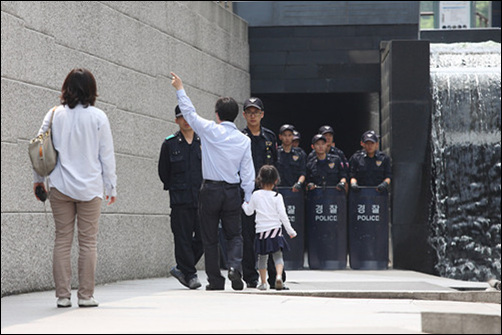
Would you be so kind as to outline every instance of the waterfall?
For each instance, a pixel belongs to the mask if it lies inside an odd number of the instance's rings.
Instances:
[[[501,84],[501,44],[493,42],[475,43],[431,44],[430,60],[432,99],[431,137],[432,169],[432,198],[430,224],[431,229],[430,242],[437,255],[436,269],[441,276],[451,278],[475,281],[484,281],[494,278],[501,279]]]

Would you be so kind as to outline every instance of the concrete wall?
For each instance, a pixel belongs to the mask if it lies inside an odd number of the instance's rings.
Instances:
[[[392,191],[391,195],[392,209],[391,231],[393,256],[393,268],[406,269],[429,273],[433,273],[433,249],[428,245],[429,229],[428,221],[430,192],[430,154],[429,147],[430,125],[430,104],[429,45],[428,41],[401,40],[382,43],[381,140],[381,147],[392,159]]]
[[[365,1],[253,1],[238,1],[233,4],[234,12],[248,21],[250,27],[261,26],[318,26],[341,25],[379,25],[410,24],[418,22],[419,1],[377,1],[373,2]]]
[[[252,75],[251,88],[253,94],[294,93],[335,93],[358,92],[380,92],[380,58],[379,49],[381,41],[403,39],[418,39],[419,25],[419,1],[375,1],[370,3],[366,1],[271,1],[269,2],[234,2],[234,11],[249,22],[250,60],[250,71]]]
[[[215,100],[220,96],[231,96],[241,103],[250,95],[249,52],[246,22],[213,2],[189,1],[139,2],[32,2],[2,1],[1,6],[1,251],[1,295],[52,288],[52,256],[54,229],[49,203],[37,202],[32,191],[32,175],[27,150],[28,142],[36,133],[46,112],[59,102],[60,88],[65,77],[72,68],[85,67],[95,74],[98,86],[98,107],[104,110],[110,119],[115,147],[118,181],[117,203],[110,207],[103,206],[98,243],[97,283],[137,278],[165,276],[174,263],[168,194],[163,191],[157,172],[158,157],[162,140],[177,129],[173,115],[176,98],[168,76],[171,70],[182,76],[186,90],[201,114],[213,120]],[[76,247],[73,248],[74,288],[76,285]]]

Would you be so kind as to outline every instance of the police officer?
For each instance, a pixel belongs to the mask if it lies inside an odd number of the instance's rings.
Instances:
[[[307,189],[312,191],[315,187],[334,186],[340,190],[346,190],[346,172],[339,156],[326,153],[326,148],[327,142],[325,137],[320,134],[316,134],[312,139],[312,147],[316,156],[307,162]]]
[[[388,191],[390,187],[391,177],[391,162],[389,157],[382,152],[378,150],[378,135],[372,130],[364,132],[361,138],[361,145],[363,149],[356,152],[350,159],[350,178],[351,190],[356,192],[359,190],[359,186],[375,186],[378,192]]]
[[[243,109],[243,115],[247,123],[247,127],[242,132],[251,139],[251,148],[254,167],[256,175],[263,165],[276,165],[277,159],[277,142],[276,135],[270,130],[261,126],[261,121],[264,116],[264,106],[260,98],[255,97],[251,97],[244,102]],[[242,263],[243,273],[243,278],[249,288],[257,288],[259,275],[256,269],[256,255],[254,249],[255,227],[255,215],[249,217],[242,211],[242,215],[243,255]],[[271,288],[275,287],[276,272],[272,257],[269,257],[268,267],[269,283]],[[283,272],[283,281],[285,281],[285,272]]]
[[[293,132],[293,139],[292,146],[295,147],[299,148],[303,153],[305,156],[306,158],[307,156],[305,152],[300,146],[301,136],[300,132],[299,132],[295,129]]]
[[[326,144],[326,153],[339,156],[343,164],[345,170],[348,175],[349,169],[349,162],[346,157],[343,151],[335,146],[334,139],[334,131],[332,127],[328,125],[324,125],[319,128],[318,133],[322,135],[326,138],[327,143]],[[311,160],[315,155],[314,149],[309,155],[307,161]]]
[[[247,127],[242,132],[251,139],[251,145],[253,161],[256,174],[263,165],[275,165],[277,158],[277,141],[276,136],[273,131],[261,126],[261,121],[264,116],[263,102],[258,98],[252,97],[245,101],[243,115],[247,123]]]
[[[300,148],[292,146],[295,130],[293,125],[285,124],[279,129],[279,138],[282,144],[278,148],[278,154],[277,167],[280,177],[280,182],[279,186],[283,186],[292,187],[292,191],[295,192],[302,190],[306,175],[306,156]]]
[[[180,108],[176,105],[175,112],[176,121],[180,130],[165,139],[162,145],[158,167],[159,176],[164,185],[164,190],[169,190],[171,211],[171,227],[174,237],[175,257],[177,265],[171,269],[170,273],[183,285],[191,289],[195,289],[201,286],[197,276],[195,267],[203,253],[203,246],[200,231],[200,222],[198,212],[198,195],[202,180],[201,157],[201,148],[200,139],[183,117]]]
[[[295,129],[293,132],[293,141],[292,143],[293,147],[299,147],[301,139],[301,134]]]

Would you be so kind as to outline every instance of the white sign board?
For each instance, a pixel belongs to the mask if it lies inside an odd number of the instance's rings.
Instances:
[[[471,24],[471,1],[440,1],[439,7],[440,21],[439,25],[441,29],[461,29],[470,28]]]

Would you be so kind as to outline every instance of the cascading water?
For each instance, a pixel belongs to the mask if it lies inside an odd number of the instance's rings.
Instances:
[[[501,44],[493,42],[479,43],[431,44],[431,52],[432,122],[431,128],[432,176],[431,233],[430,242],[437,254],[436,269],[441,276],[458,279],[476,281],[484,281],[494,278],[501,279],[501,83]]]

